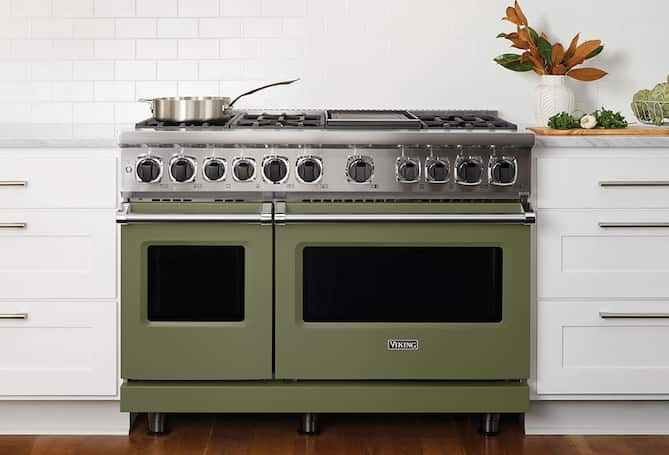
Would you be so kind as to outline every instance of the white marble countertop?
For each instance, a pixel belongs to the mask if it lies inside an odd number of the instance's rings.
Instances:
[[[0,138],[0,148],[114,148],[118,147],[118,141],[110,139],[62,139],[40,138],[26,138],[18,139]]]
[[[536,136],[535,146],[546,148],[665,148],[669,150],[669,135],[665,136]]]

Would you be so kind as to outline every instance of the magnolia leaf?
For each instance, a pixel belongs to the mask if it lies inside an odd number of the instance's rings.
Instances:
[[[503,32],[501,33],[500,33],[495,37],[498,38],[506,38],[507,36],[507,34]]]
[[[587,56],[586,56],[585,60],[590,59],[597,56],[598,55],[603,51],[604,47],[604,45],[601,45],[597,48]]]
[[[608,73],[602,70],[595,68],[581,68],[577,69],[572,69],[566,74],[572,78],[581,81],[594,81],[605,77]]]
[[[534,65],[530,62],[521,62],[521,56],[516,54],[502,54],[494,59],[495,62],[503,67],[513,71],[523,72],[532,70]]]
[[[517,0],[516,0],[514,9],[521,23],[522,24],[526,26],[528,25],[528,21]]]
[[[580,37],[580,33],[576,35],[575,36],[572,40],[569,47],[565,53],[564,59],[570,59],[574,54],[578,45],[578,41]]]
[[[562,45],[563,44],[557,43],[552,47],[552,56],[551,60],[553,65],[558,65],[563,61],[564,55],[564,49]]]
[[[526,28],[528,31],[532,39],[533,43],[537,43],[539,36],[537,32],[532,28],[528,26]]]
[[[567,59],[566,63],[569,68],[584,62],[587,56],[594,52],[601,44],[601,40],[590,40],[586,41],[577,47],[574,53],[571,57]]]
[[[539,37],[537,44],[538,49],[541,56],[547,65],[552,65],[552,51],[553,47],[545,38]]]

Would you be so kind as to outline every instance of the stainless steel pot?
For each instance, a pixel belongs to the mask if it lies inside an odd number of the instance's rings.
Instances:
[[[146,102],[151,104],[151,110],[155,119],[161,121],[176,122],[199,121],[215,120],[224,118],[226,110],[232,108],[239,99],[270,87],[282,85],[288,85],[300,80],[298,79],[286,81],[278,82],[253,89],[238,96],[231,101],[231,97],[215,96],[193,97],[165,97],[149,99],[140,99],[139,102]]]

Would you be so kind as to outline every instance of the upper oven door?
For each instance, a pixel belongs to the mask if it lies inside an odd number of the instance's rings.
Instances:
[[[415,379],[430,380],[520,379],[528,377],[530,351],[530,227],[525,223],[534,221],[521,210],[520,204],[433,204],[289,204],[283,222],[275,226],[276,320],[275,347],[276,377],[284,379]]]
[[[121,377],[128,379],[168,380],[237,379],[263,379],[272,377],[272,224],[263,224],[260,204],[141,203],[132,205],[130,213],[123,215],[121,230]]]

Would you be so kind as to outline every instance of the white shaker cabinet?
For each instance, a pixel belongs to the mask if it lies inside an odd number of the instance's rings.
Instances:
[[[533,196],[537,209],[536,252],[537,256],[536,353],[535,393],[537,398],[590,399],[651,398],[669,395],[669,299],[669,138],[665,147],[619,147],[563,148],[537,147],[535,154],[535,188]]]
[[[115,216],[117,201],[116,172],[117,150],[100,148],[72,149],[65,148],[43,149],[16,148],[0,150],[0,343],[3,347],[0,359],[0,399],[24,400],[115,399],[119,392],[118,356],[117,247]]]

